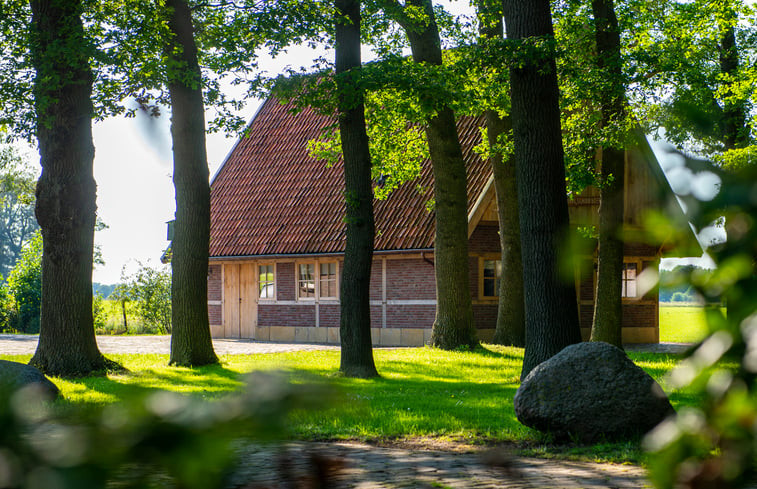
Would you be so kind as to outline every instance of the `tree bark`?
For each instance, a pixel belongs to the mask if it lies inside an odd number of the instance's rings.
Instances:
[[[209,174],[205,142],[205,124],[200,72],[190,10],[186,0],[166,0],[168,27],[174,38],[166,45],[166,54],[174,68],[169,71],[168,87],[171,101],[172,119],[171,129],[173,145],[176,216],[172,246],[172,327],[170,364],[182,366],[199,366],[218,362],[211,339],[207,305],[207,282],[210,210]]]
[[[525,310],[523,273],[517,188],[516,167],[512,157],[505,162],[501,155],[494,154],[491,159],[498,213],[501,253],[502,277],[500,283],[497,320],[493,343],[521,347],[525,346]],[[496,111],[489,110],[485,113],[490,147],[496,144],[499,135],[508,132],[511,127],[511,121],[509,117],[501,119]]]
[[[475,347],[478,343],[474,321],[469,283],[467,199],[466,169],[457,132],[454,113],[450,107],[442,102],[433,104],[437,109],[435,115],[427,119],[426,132],[433,169],[435,208],[435,233],[434,252],[437,306],[432,333],[432,344],[442,349],[454,349],[460,347]],[[428,17],[419,23],[404,21],[403,27],[407,34],[415,62],[438,66],[442,64],[442,54],[439,34],[430,0],[407,0],[406,5],[421,9]],[[428,102],[432,101],[434,94],[422,93],[421,98]]]
[[[725,150],[730,150],[738,148],[743,148],[749,145],[749,129],[747,125],[747,111],[745,101],[725,101],[723,109],[723,141]],[[736,13],[729,9],[732,18],[727,19],[727,25],[721,27],[721,33],[719,59],[721,72],[730,77],[737,77],[739,69],[739,63],[734,24],[737,20]]]
[[[378,375],[373,359],[369,294],[375,229],[373,211],[373,196],[371,180],[371,160],[364,113],[364,92],[360,82],[361,57],[360,48],[360,0],[335,0],[337,14],[336,25],[335,65],[339,103],[339,127],[342,144],[344,167],[346,211],[346,247],[340,289],[340,329],[341,355],[340,372],[349,377],[370,378]]]
[[[625,152],[620,145],[625,141],[609,141],[601,154],[601,179],[599,216],[598,267],[591,341],[603,341],[622,348],[622,281],[624,253],[622,235],[624,215],[624,186]],[[602,116],[602,126],[606,128],[616,124],[624,124],[625,114],[625,86],[622,79],[620,32],[612,0],[592,0],[592,6],[595,23],[595,34],[597,50],[597,62],[604,84],[600,88],[600,100]]]
[[[494,182],[498,214],[502,266],[499,293],[497,321],[493,341],[496,344],[524,347],[525,343],[525,309],[523,291],[523,276],[517,194],[517,184],[515,172],[515,162],[511,156],[504,162],[502,155],[493,151],[490,160]],[[501,39],[504,35],[504,28],[501,1],[478,0],[477,5],[481,36],[483,43],[488,39]],[[501,118],[496,110],[487,110],[485,114],[489,147],[495,148],[501,135],[510,132],[512,128],[511,117]]]
[[[30,363],[49,375],[70,377],[86,375],[116,365],[103,357],[96,344],[92,312],[92,274],[96,189],[93,173],[94,149],[91,128],[93,109],[91,99],[93,76],[89,63],[90,47],[85,37],[81,20],[82,6],[79,1],[32,0],[31,52],[36,74],[34,84],[35,109],[37,120],[37,134],[42,172],[37,185],[35,214],[41,227],[43,240],[41,313],[39,343]]]
[[[510,69],[514,146],[520,215],[521,242],[523,259],[526,337],[525,355],[521,377],[525,378],[532,369],[567,346],[581,340],[574,282],[561,280],[558,270],[558,251],[568,230],[568,215],[560,121],[559,98],[554,54],[546,54],[538,60]],[[538,36],[550,41],[554,40],[549,0],[534,0],[527,2],[509,0],[504,3],[508,39],[525,40]]]

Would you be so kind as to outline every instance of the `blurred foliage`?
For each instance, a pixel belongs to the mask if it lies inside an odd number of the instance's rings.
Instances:
[[[717,155],[713,155],[713,160],[717,163],[724,169],[732,172],[741,170],[746,168],[749,166],[757,166],[757,145],[752,145],[744,148],[733,149]]]
[[[687,209],[688,217],[698,231],[717,221],[725,222],[727,241],[715,245],[707,250],[717,264],[716,270],[706,274],[693,270],[688,279],[708,304],[717,304],[722,297],[727,303],[727,314],[717,305],[708,306],[705,311],[710,335],[670,374],[669,382],[676,387],[691,385],[705,398],[701,406],[681,409],[676,417],[663,423],[647,436],[645,443],[653,455],[650,459],[651,477],[658,487],[715,487],[719,488],[742,487],[756,476],[757,438],[757,376],[757,227],[754,220],[757,215],[757,167],[751,166],[732,172],[725,172],[702,161],[686,158],[687,165],[692,171],[692,178],[700,171],[714,171],[721,180],[720,192],[710,200],[697,200],[690,191],[679,195]],[[740,363],[735,371],[710,367],[722,359],[732,359]]]
[[[28,387],[11,394],[5,391],[0,399],[0,487],[10,489],[83,489],[112,487],[133,488],[172,487],[186,489],[210,489],[223,487],[234,469],[236,441],[273,442],[287,437],[287,421],[292,411],[322,406],[330,396],[327,387],[288,383],[285,376],[274,372],[251,375],[242,392],[211,402],[166,391],[140,390],[121,403],[81,410],[65,410],[40,398],[39,391]]]
[[[723,0],[715,2],[708,0],[674,1],[627,0],[619,3],[619,15],[622,25],[625,62],[631,88],[629,93],[637,118],[649,134],[664,127],[664,138],[689,151],[697,151],[710,157],[723,152],[728,128],[728,110],[737,107],[744,111],[738,138],[742,142],[753,141],[757,133],[754,116],[754,108],[757,101],[755,61],[757,57],[756,12],[752,3],[744,0]],[[724,67],[725,35],[730,32],[735,36],[735,67]]]

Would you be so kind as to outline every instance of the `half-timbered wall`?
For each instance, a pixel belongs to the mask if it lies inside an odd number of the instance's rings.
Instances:
[[[321,297],[308,289],[310,285],[301,281],[298,272],[300,266],[312,264],[317,273],[321,264],[335,263],[340,271],[343,263],[340,257],[321,256],[292,259],[256,259],[212,262],[208,275],[208,302],[212,333],[217,337],[245,337],[272,341],[339,342],[339,297]],[[420,345],[429,342],[435,314],[436,300],[433,253],[375,253],[372,268],[370,294],[371,324],[374,343],[380,345]],[[474,316],[481,340],[488,341],[493,337],[497,314],[497,297],[485,294],[484,280],[486,263],[500,260],[499,237],[496,222],[481,222],[472,234],[469,243],[470,286]],[[637,297],[623,299],[623,335],[626,342],[655,342],[659,340],[657,288],[642,291]],[[589,256],[577,274],[577,298],[583,335],[588,337],[592,321],[594,288],[596,284],[594,258]],[[646,245],[631,244],[626,246],[626,263],[633,263],[640,278],[648,273],[657,274],[658,250]],[[259,265],[269,265],[274,272],[273,283],[264,294],[258,275]],[[639,277],[633,287],[643,288]]]

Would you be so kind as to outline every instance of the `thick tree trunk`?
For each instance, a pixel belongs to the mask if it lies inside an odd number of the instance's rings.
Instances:
[[[515,163],[512,157],[504,161],[502,155],[493,151],[490,159],[493,175],[498,213],[501,253],[501,275],[496,326],[493,343],[523,347],[525,343],[525,309],[523,291],[523,275],[521,251],[519,214],[517,198],[517,184],[515,172]],[[490,39],[501,39],[504,35],[502,1],[478,0],[477,5],[481,39],[483,43]],[[487,110],[485,114],[489,146],[493,148],[497,146],[500,135],[507,134],[512,128],[511,117],[501,118],[496,110]]]
[[[454,349],[462,346],[475,347],[478,343],[473,316],[469,282],[467,218],[467,196],[466,171],[453,112],[445,103],[436,103],[436,115],[427,120],[426,132],[434,175],[435,223],[434,259],[435,265],[437,308],[432,334],[432,344],[443,349]],[[408,0],[405,5],[420,8],[428,17],[420,24],[403,25],[409,39],[414,61],[431,65],[442,65],[442,55],[439,34],[430,0]],[[421,97],[430,98],[434,95],[426,94]]]
[[[168,26],[175,39],[167,45],[167,55],[180,67],[169,73],[168,88],[170,93],[172,113],[171,127],[174,159],[174,180],[176,200],[176,217],[172,247],[172,327],[170,365],[195,366],[217,363],[218,359],[214,351],[210,333],[207,304],[207,283],[210,207],[209,173],[206,153],[204,111],[198,62],[190,10],[186,0],[167,0]]]
[[[31,52],[36,72],[34,87],[37,133],[42,171],[36,190],[36,216],[41,228],[43,239],[41,313],[39,344],[30,363],[51,376],[80,376],[116,365],[104,358],[99,351],[95,339],[92,311],[92,272],[96,198],[96,186],[93,175],[94,148],[92,139],[91,120],[94,113],[91,98],[93,77],[89,62],[89,46],[85,38],[81,21],[82,5],[79,1],[32,0]]]
[[[371,181],[371,160],[364,116],[363,89],[360,84],[359,74],[361,66],[360,45],[360,2],[356,0],[335,0],[335,6],[337,11],[335,56],[339,106],[339,127],[342,144],[344,167],[346,211],[346,244],[340,296],[341,306],[340,322],[341,356],[340,370],[345,376],[365,378],[377,376],[372,350],[369,292],[374,239],[373,195]]]
[[[537,62],[510,69],[512,117],[518,193],[524,277],[524,289],[526,324],[526,343],[522,379],[540,363],[548,359],[565,347],[581,340],[574,282],[560,277],[558,270],[558,252],[568,231],[568,216],[556,70],[553,56],[546,55]],[[505,2],[505,16],[508,39],[521,40],[537,36],[550,40],[554,39],[549,0],[535,0],[524,2],[510,0]]]
[[[491,159],[498,210],[502,270],[499,291],[498,311],[496,327],[493,342],[497,344],[525,347],[525,311],[519,211],[518,207],[516,169],[513,157],[504,162],[502,156],[494,154]],[[491,146],[495,145],[499,135],[508,132],[511,127],[510,118],[504,119],[500,118],[496,111],[486,111],[486,117],[488,138]]]
[[[624,251],[622,237],[624,214],[624,182],[625,152],[621,147],[622,141],[611,141],[602,151],[601,160],[602,185],[600,191],[599,220],[598,267],[591,341],[603,341],[622,348],[622,280]],[[592,0],[592,7],[594,16],[598,66],[603,75],[604,86],[600,87],[600,98],[603,126],[608,127],[614,124],[623,124],[625,119],[624,100],[625,87],[622,78],[620,34],[612,0]]]

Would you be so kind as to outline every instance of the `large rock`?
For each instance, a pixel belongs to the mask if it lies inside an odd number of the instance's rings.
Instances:
[[[36,368],[26,364],[2,360],[0,360],[0,391],[15,391],[28,386],[31,386],[38,389],[41,394],[47,399],[52,400],[58,397],[59,391],[56,385],[46,378],[43,373]]]
[[[525,425],[544,432],[550,432],[558,439],[568,438],[584,442],[624,438],[646,433],[674,411],[670,403],[658,383],[628,358],[623,351],[609,344],[600,342],[586,342],[567,347],[553,357],[534,368],[522,383],[514,398],[514,407],[518,420]]]

